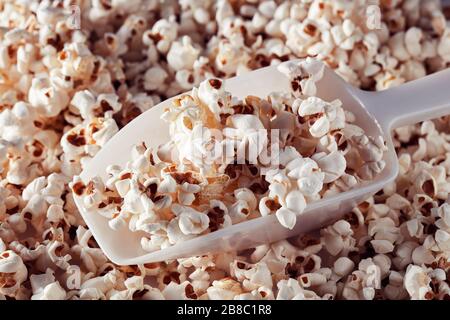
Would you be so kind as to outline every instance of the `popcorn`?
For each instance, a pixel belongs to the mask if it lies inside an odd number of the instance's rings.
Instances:
[[[242,289],[238,281],[231,279],[225,279],[213,282],[211,288],[210,286],[207,290],[208,297],[213,300],[229,300],[233,299],[237,296],[242,293]]]
[[[26,280],[28,272],[27,269],[22,260],[17,254],[9,250],[5,250],[0,253],[0,293],[7,296],[14,296],[19,289],[22,283]]]
[[[91,248],[89,245],[89,241],[92,237],[92,233],[88,230],[81,226],[80,225],[76,231],[77,234],[78,244],[72,247],[72,251],[78,255],[79,255],[82,262],[86,269],[95,274],[101,267],[107,263],[107,260],[102,251],[98,248]]]
[[[173,206],[172,209],[178,218],[178,222],[180,230],[186,235],[194,234],[198,234],[204,231],[208,227],[209,223],[209,219],[207,215],[203,213],[199,212],[187,207],[183,207]]]
[[[9,243],[9,247],[21,257],[23,261],[33,261],[37,259],[43,254],[45,253],[45,246],[41,245],[39,245],[35,248],[33,249],[31,245],[29,249],[28,246],[23,245],[19,242],[17,241],[13,241]]]
[[[38,275],[31,275],[30,280],[33,292],[32,300],[64,300],[66,297],[66,292],[57,281],[56,282],[54,276],[50,270],[46,270],[48,271],[44,274]]]
[[[292,88],[294,92],[299,91],[299,93],[309,96],[315,96],[316,92],[315,82],[319,81],[322,78],[324,70],[324,65],[321,63],[313,59],[308,58],[302,61],[298,64],[290,63],[281,64],[278,69],[281,72],[285,74],[292,79]]]
[[[370,258],[361,260],[358,266],[358,270],[353,272],[351,276],[349,276],[345,285],[342,293],[344,298],[349,299],[357,299],[370,300],[374,299],[375,295],[375,290],[380,288],[381,277],[380,270],[379,266]]]
[[[319,167],[325,174],[324,179],[324,183],[329,183],[337,180],[344,174],[346,166],[346,162],[345,158],[340,151],[334,151],[329,154],[321,153],[317,153],[314,157]]]
[[[324,246],[327,251],[333,255],[345,255],[354,250],[355,248],[355,240],[352,236],[353,232],[349,223],[343,220],[339,220],[333,225],[328,227],[321,230],[321,237],[324,242]]]
[[[111,271],[102,276],[97,277],[88,279],[81,284],[79,295],[80,299],[105,299],[107,294],[114,289],[117,283],[117,272]]]
[[[334,262],[334,266],[333,271],[340,277],[344,277],[346,276],[353,270],[354,266],[354,262],[348,258],[346,257],[340,257]]]
[[[94,118],[90,120],[87,120],[66,132],[61,140],[61,146],[63,150],[70,159],[69,161],[75,158],[81,161],[85,161],[94,156],[105,143],[118,131],[118,127],[114,119],[110,117],[106,117],[104,118]]]
[[[32,81],[29,96],[30,94],[30,104],[34,107],[40,112],[47,116],[54,116],[58,114],[68,103],[68,99],[67,94],[63,91],[51,86],[48,79],[42,78],[37,78]]]
[[[177,284],[173,282],[169,283],[167,287],[162,291],[162,294],[166,300],[186,300],[195,299],[198,297],[197,296],[193,290],[193,289],[192,285],[188,282],[186,281],[180,284]]]
[[[152,67],[147,70],[144,76],[144,88],[147,90],[152,90],[161,89],[161,87],[164,87],[164,83],[168,76],[167,72],[161,67],[157,65]]]
[[[356,31],[360,31],[356,27],[354,23],[349,19],[345,19],[341,25],[331,27],[331,34],[335,43],[341,48],[345,50],[349,50],[353,49],[355,42],[361,39],[361,35]]]
[[[165,19],[158,20],[153,26],[150,34],[149,35],[155,43],[157,48],[160,52],[165,53],[168,51],[172,43],[177,37],[177,31],[178,27],[174,20],[175,20],[173,16],[167,20]]]
[[[254,265],[246,265],[243,262],[235,261],[235,264],[231,266],[231,273],[237,280],[242,281],[243,287],[246,291],[251,291],[261,287],[271,288],[273,284],[269,269],[265,263],[261,262]]]
[[[410,265],[407,269],[404,279],[405,290],[406,289],[410,295],[412,299],[417,300],[422,299],[426,299],[426,298],[431,290],[429,284],[431,280],[427,274],[423,269],[419,267],[414,265]]]
[[[296,280],[292,279],[287,280],[282,280],[277,284],[278,290],[278,294],[276,298],[278,300],[320,300],[320,297],[313,291],[303,289]]]
[[[178,71],[184,69],[192,69],[193,65],[199,54],[199,50],[192,46],[192,42],[190,38],[185,35],[180,42],[174,42],[171,47],[167,55],[167,60],[170,66],[174,69]]]

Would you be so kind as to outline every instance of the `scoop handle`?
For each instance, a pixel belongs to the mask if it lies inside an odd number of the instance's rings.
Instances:
[[[413,81],[412,81],[397,87],[378,92],[364,92],[362,99],[367,109],[377,120],[383,129],[388,132],[392,129],[406,125],[416,123],[450,114],[450,68]]]

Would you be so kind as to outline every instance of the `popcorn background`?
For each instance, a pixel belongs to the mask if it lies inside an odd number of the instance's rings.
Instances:
[[[11,1],[2,0],[0,8],[0,299],[446,299],[450,298],[450,205],[447,201],[450,188],[450,118],[446,117],[395,130],[395,141],[400,163],[400,173],[397,180],[347,214],[345,218],[315,233],[247,250],[134,266],[116,266],[109,262],[98,247],[76,209],[69,184],[82,168],[118,130],[141,113],[169,97],[188,90],[208,77],[227,77],[291,59],[312,56],[324,61],[350,83],[368,90],[382,90],[445,68],[450,64],[450,27],[440,1],[428,0],[354,1],[303,0],[299,1],[207,0],[154,1],[150,0]]]

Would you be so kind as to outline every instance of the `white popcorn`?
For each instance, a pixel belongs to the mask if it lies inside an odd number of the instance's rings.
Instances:
[[[420,42],[422,38],[422,31],[418,28],[410,28],[405,34],[405,42],[406,48],[411,56],[416,57],[420,55],[422,47],[420,43]]]
[[[300,191],[295,190],[288,193],[285,199],[285,203],[287,210],[291,210],[295,213],[302,213],[306,206],[306,202],[303,195]]]
[[[387,253],[392,252],[394,248],[393,244],[386,240],[372,240],[371,243],[376,253],[383,253],[383,254]]]
[[[296,212],[286,208],[280,208],[276,213],[277,219],[279,220],[280,224],[289,229],[293,229],[295,225],[296,221]]]
[[[145,89],[150,90],[154,90],[161,89],[164,87],[164,83],[166,79],[168,76],[167,72],[161,67],[157,65],[152,67],[147,70],[144,76],[144,85]]]
[[[432,250],[429,250],[423,246],[419,246],[413,250],[411,257],[414,263],[419,265],[426,264],[430,264],[434,261],[434,257],[431,251]]]
[[[152,28],[152,36],[156,38],[156,46],[159,51],[165,53],[169,50],[171,43],[176,39],[178,31],[177,25],[173,19],[165,20],[167,19],[161,19],[154,24]]]
[[[97,299],[106,298],[106,294],[113,289],[116,284],[117,280],[117,272],[112,271],[102,276],[89,279],[83,282],[81,286],[79,295],[81,299]]]
[[[47,116],[55,116],[66,106],[69,101],[67,94],[62,90],[54,87],[49,83],[48,79],[42,78],[34,78],[29,93],[29,98],[30,104],[38,110],[38,112],[42,113]]]
[[[314,291],[304,290],[297,281],[291,278],[288,280],[282,280],[277,283],[278,293],[276,299],[279,300],[311,300],[320,299]]]
[[[13,296],[19,289],[21,284],[26,280],[28,272],[27,269],[22,260],[14,251],[7,250],[0,253],[0,271],[1,287],[0,292],[5,295],[9,296]]]
[[[328,227],[321,230],[322,239],[323,239],[325,248],[329,253],[333,255],[344,254],[354,250],[355,240],[352,236],[353,232],[349,223],[343,220],[339,220],[331,226]]]
[[[346,161],[344,157],[340,151],[334,151],[327,155],[323,153],[317,153],[314,157],[314,159],[317,163],[320,169],[325,173],[324,178],[324,183],[329,183],[334,181],[340,178],[344,174],[346,167]]]
[[[33,300],[64,300],[66,297],[66,292],[56,280],[55,282],[55,278],[51,271],[47,270],[47,273],[40,275],[31,275],[30,280],[33,291],[33,296],[30,298]]]
[[[209,298],[213,300],[229,300],[234,299],[234,297],[242,293],[242,289],[239,283],[232,279],[225,279],[218,281],[213,281],[212,286],[207,289],[207,293]]]
[[[184,234],[189,235],[194,234],[198,234],[202,232],[207,228],[209,223],[209,219],[207,215],[203,213],[199,212],[188,207],[175,207],[171,207],[177,216],[179,220],[178,224],[180,229]]]
[[[335,43],[342,49],[349,50],[353,49],[355,43],[361,38],[359,33],[355,33],[356,27],[353,22],[349,19],[345,19],[342,25],[333,26],[331,29],[331,34]]]
[[[340,257],[334,262],[334,266],[333,271],[340,277],[344,277],[346,276],[353,270],[354,266],[354,262],[349,259],[350,258],[344,257]]]
[[[93,248],[89,247],[89,241],[92,237],[92,233],[88,230],[81,226],[76,231],[78,241],[78,245],[73,246],[72,250],[78,254],[87,270],[91,272],[95,272],[102,266],[107,262],[106,258],[103,253],[99,248]]]
[[[213,114],[217,117],[220,111],[220,106],[218,102],[225,94],[223,81],[216,79],[210,79],[207,81],[203,81],[200,85],[198,91],[198,98],[210,109]]]
[[[166,300],[188,300],[193,298],[196,297],[195,293],[191,290],[193,290],[192,285],[188,282],[186,281],[180,284],[177,284],[173,282],[169,283],[167,287],[162,291],[162,294]]]
[[[324,65],[320,62],[316,60],[307,58],[306,60],[303,60],[298,63],[289,62],[281,64],[278,68],[279,71],[285,74],[290,78],[295,80],[300,78],[299,85],[301,89],[299,92],[308,96],[314,96],[316,92],[315,82],[319,81],[322,78],[324,70]]]
[[[414,265],[410,265],[407,269],[404,279],[404,284],[405,288],[408,292],[412,299],[417,300],[422,299],[426,299],[427,294],[432,289],[428,286],[431,280],[425,271],[420,267]]]
[[[192,42],[190,38],[185,35],[180,42],[174,42],[171,47],[167,55],[167,60],[169,64],[173,69],[177,70],[188,69],[192,69],[193,65],[199,54],[199,50],[192,46]]]

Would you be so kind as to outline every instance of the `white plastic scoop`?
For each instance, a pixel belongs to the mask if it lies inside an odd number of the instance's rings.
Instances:
[[[373,181],[366,182],[349,191],[309,204],[304,212],[298,215],[296,225],[292,230],[288,230],[279,223],[275,215],[266,216],[244,222],[183,242],[162,250],[150,253],[144,251],[141,247],[140,240],[144,233],[133,233],[126,227],[118,231],[111,230],[106,219],[94,211],[86,210],[79,198],[75,200],[80,211],[100,247],[112,262],[121,265],[141,264],[214,252],[244,249],[290,237],[319,228],[339,218],[370,196],[374,194],[396,178],[398,171],[398,163],[390,132],[392,128],[414,123],[450,114],[450,69],[442,71],[398,87],[380,92],[368,92],[354,88],[329,69],[325,68],[324,76],[317,84],[317,95],[328,102],[338,97],[343,103],[343,107],[356,115],[356,124],[363,128],[368,136],[382,135],[386,139],[388,150],[384,156],[386,167]],[[85,183],[94,176],[106,177],[105,167],[112,164],[124,165],[130,159],[132,146],[143,141],[149,147],[155,147],[169,140],[168,124],[159,119],[162,113],[172,102],[168,99],[139,116],[117,133],[97,155],[87,165],[80,176]],[[267,67],[225,81],[227,91],[240,98],[250,95],[265,97],[272,91],[290,91],[289,78],[277,71],[277,67]]]

